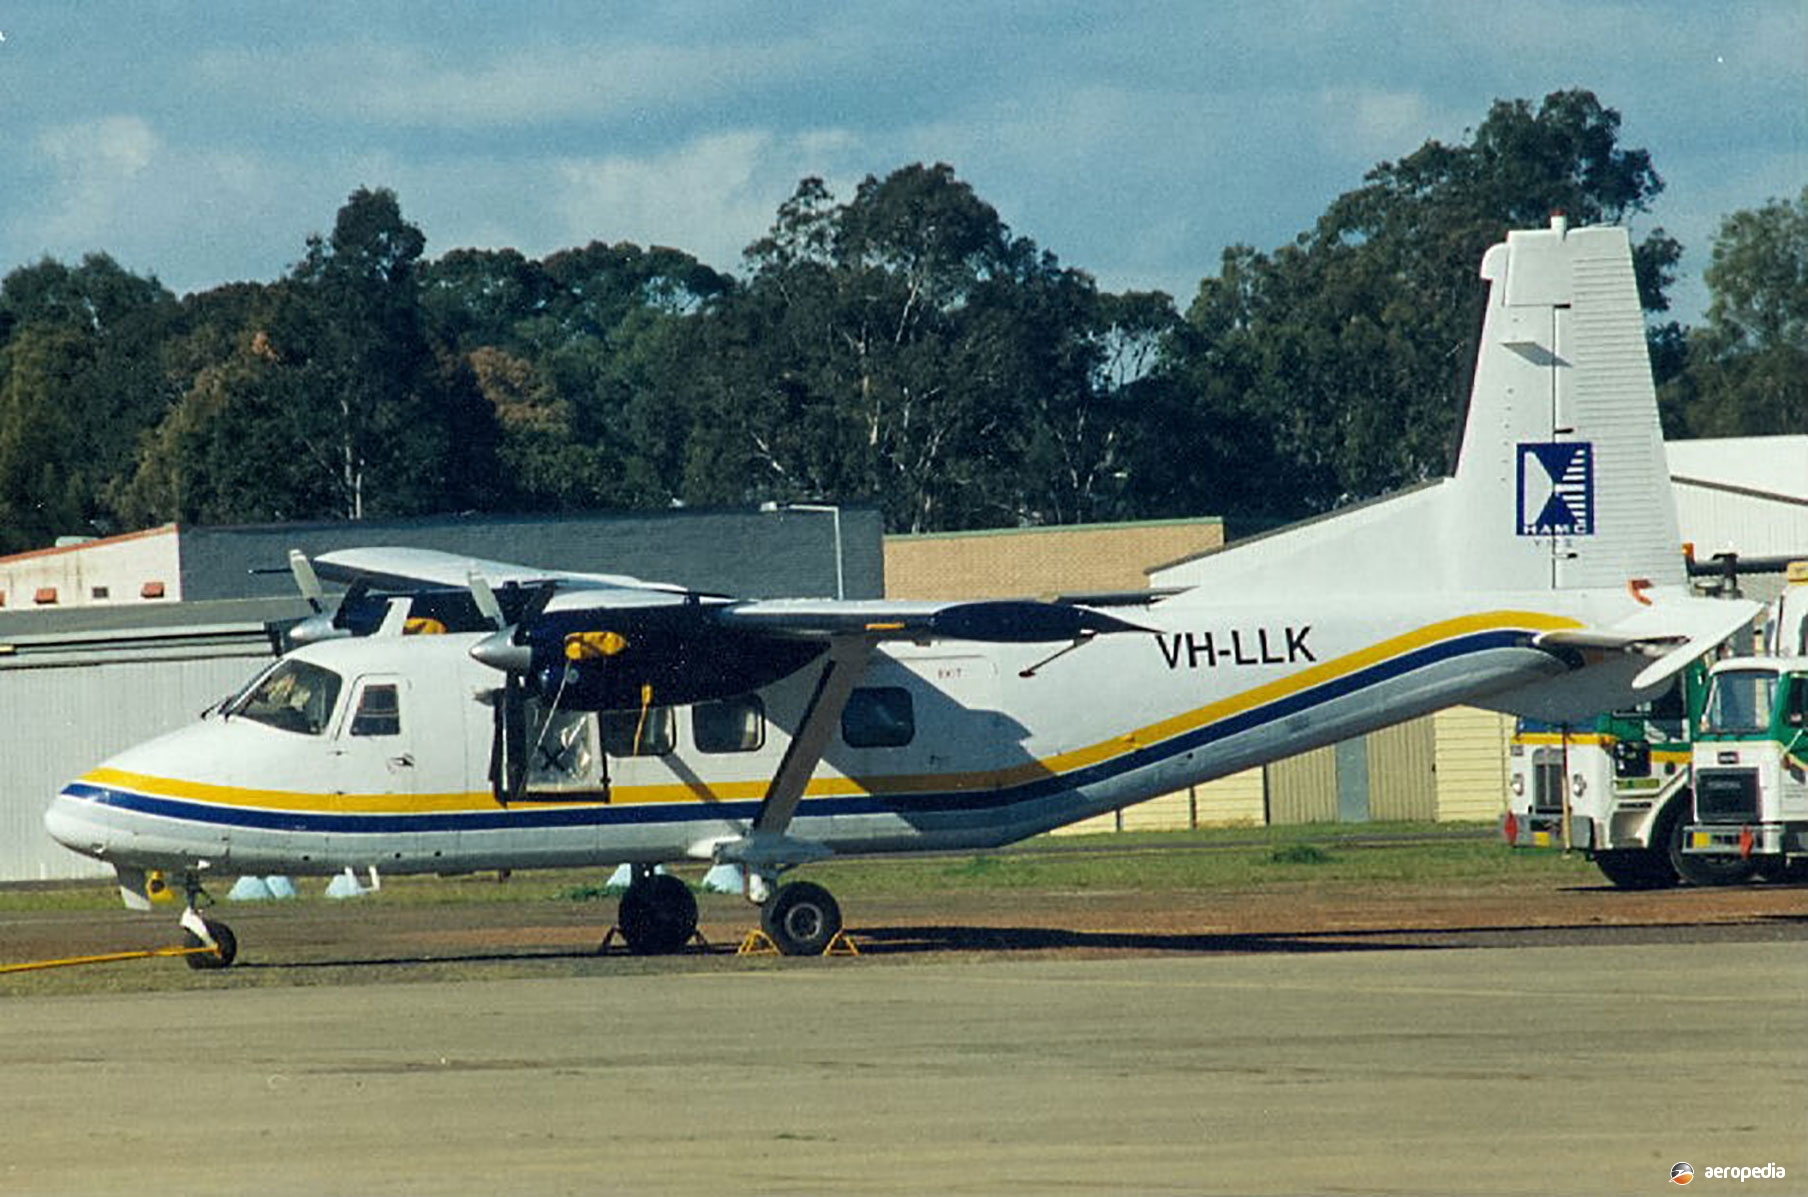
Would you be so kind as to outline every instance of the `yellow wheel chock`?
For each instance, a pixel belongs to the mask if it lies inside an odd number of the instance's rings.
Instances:
[[[736,952],[736,956],[751,956],[782,955],[781,949],[763,929],[755,928],[748,932]],[[821,956],[857,956],[861,954],[856,942],[844,931],[838,931],[821,952]]]

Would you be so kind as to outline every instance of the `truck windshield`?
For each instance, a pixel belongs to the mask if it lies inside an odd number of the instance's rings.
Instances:
[[[231,702],[224,712],[227,717],[238,716],[282,730],[309,735],[319,735],[324,731],[333,713],[343,681],[337,673],[305,661],[288,659],[280,662],[251,687]]]
[[[1702,731],[1706,734],[1746,734],[1761,733],[1768,730],[1779,678],[1775,672],[1762,670],[1730,670],[1715,675],[1702,718]]]

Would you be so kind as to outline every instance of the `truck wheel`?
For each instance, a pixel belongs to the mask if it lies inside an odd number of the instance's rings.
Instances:
[[[1757,876],[1766,882],[1776,884],[1801,884],[1808,881],[1808,859],[1798,858],[1786,861],[1778,857],[1766,857],[1762,861],[1754,860]]]
[[[1696,886],[1718,886],[1742,884],[1751,880],[1757,870],[1755,861],[1735,856],[1688,855],[1683,851],[1686,821],[1678,810],[1674,819],[1665,814],[1669,824],[1665,838],[1670,865],[1683,883]]]
[[[1667,854],[1648,849],[1621,849],[1596,852],[1593,858],[1596,865],[1607,879],[1617,888],[1632,890],[1646,890],[1666,888],[1676,885],[1678,878],[1676,871],[1672,868]]]

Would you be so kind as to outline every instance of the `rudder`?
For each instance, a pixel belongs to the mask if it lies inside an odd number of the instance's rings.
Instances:
[[[1458,586],[1500,589],[1618,589],[1637,579],[1662,587],[1686,582],[1628,234],[1613,225],[1570,230],[1559,216],[1548,229],[1512,232],[1484,258],[1481,274],[1491,285],[1468,418],[1445,529]]]

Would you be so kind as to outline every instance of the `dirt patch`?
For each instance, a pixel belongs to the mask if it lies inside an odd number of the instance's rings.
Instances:
[[[961,953],[1091,957],[1170,953],[1293,953],[1419,948],[1544,946],[1555,944],[1808,937],[1808,887],[1772,886],[1632,892],[1542,879],[1450,884],[1290,884],[1200,892],[960,890],[853,898],[843,902],[849,928],[866,957],[931,959]],[[397,902],[375,895],[346,902],[223,903],[211,913],[231,923],[240,944],[240,964],[225,974],[194,974],[174,961],[138,961],[78,970],[0,975],[0,994],[143,985],[158,988],[196,984],[310,984],[416,975],[429,979],[660,968],[743,966],[731,953],[758,920],[754,908],[734,896],[702,895],[700,928],[705,945],[681,957],[652,962],[598,952],[615,914],[613,901]],[[173,912],[92,911],[0,915],[0,963],[147,949],[180,942]]]

